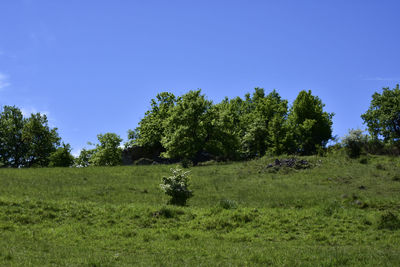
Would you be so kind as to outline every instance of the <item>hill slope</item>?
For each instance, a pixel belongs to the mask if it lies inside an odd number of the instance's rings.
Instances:
[[[171,166],[164,165],[146,166],[79,168],[0,169],[0,265],[12,266],[65,265],[71,266],[178,265],[318,265],[327,266],[350,265],[397,265],[400,261],[400,159],[374,156],[363,160],[350,160],[340,155],[325,157],[304,157],[310,168],[302,169],[275,166],[273,157],[247,162],[205,166],[191,168],[192,189],[195,195],[188,203],[188,207],[177,207],[166,205],[167,197],[163,195],[158,186],[162,176],[169,175]]]

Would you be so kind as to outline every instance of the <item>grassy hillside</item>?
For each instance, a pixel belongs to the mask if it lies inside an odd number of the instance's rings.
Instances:
[[[345,265],[392,266],[400,264],[400,158],[374,156],[360,160],[351,160],[341,155],[325,157],[304,157],[310,164],[310,169],[267,167],[275,158],[265,158],[248,162],[191,167],[192,188],[195,196],[189,200],[187,208],[165,205],[168,199],[159,188],[161,177],[169,175],[172,165],[79,168],[0,169],[0,265],[11,266],[65,265],[72,266],[98,266],[151,265],[162,266],[193,265],[216,266],[235,265],[338,266]]]

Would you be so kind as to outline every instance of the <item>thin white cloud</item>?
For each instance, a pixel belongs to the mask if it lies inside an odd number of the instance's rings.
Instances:
[[[79,157],[80,153],[83,148],[79,148],[81,149],[72,149],[71,154],[75,157]]]
[[[0,73],[0,91],[5,88],[9,86],[10,84],[8,76],[3,73]]]
[[[24,108],[25,107],[21,108],[20,109],[24,117],[28,117],[32,114],[34,114],[38,112],[37,109],[33,108],[34,107]]]
[[[51,115],[49,111],[43,110],[45,111],[40,111],[37,109],[33,107],[22,107],[20,109],[24,117],[29,118],[31,115],[32,114],[40,113],[42,115],[46,115],[48,121],[48,125],[52,128],[58,128],[57,125],[57,120],[53,117],[55,116]]]
[[[50,119],[50,112],[46,111],[38,111],[36,108],[32,107],[24,107],[20,108],[20,109],[24,117],[30,117],[32,113],[33,114],[40,113],[40,114],[48,116],[47,117],[49,121]]]

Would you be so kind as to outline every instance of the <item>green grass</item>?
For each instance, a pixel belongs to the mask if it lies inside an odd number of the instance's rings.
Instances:
[[[184,265],[221,266],[243,265],[278,266],[341,266],[345,265],[388,266],[400,266],[400,158],[371,156],[367,160],[349,159],[340,154],[327,157],[303,157],[313,165],[310,169],[301,170],[265,168],[274,158],[267,158],[246,162],[195,167],[190,169],[194,196],[188,202],[188,207],[177,207],[166,205],[168,199],[158,187],[162,176],[169,175],[171,165],[81,168],[0,169],[0,266],[7,266],[180,266]]]

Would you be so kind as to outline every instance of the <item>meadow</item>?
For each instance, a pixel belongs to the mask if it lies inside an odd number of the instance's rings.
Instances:
[[[73,168],[0,169],[0,266],[150,266],[257,266],[400,266],[400,157],[366,156],[359,159],[349,159],[344,154],[338,153],[323,157],[317,156],[299,157],[309,163],[309,168],[297,169],[286,167],[266,167],[276,159],[269,156],[246,162],[218,163],[213,162],[190,168],[191,185],[194,195],[185,207],[167,205],[168,197],[161,192],[159,185],[163,176],[168,176],[173,165],[130,166]]]

